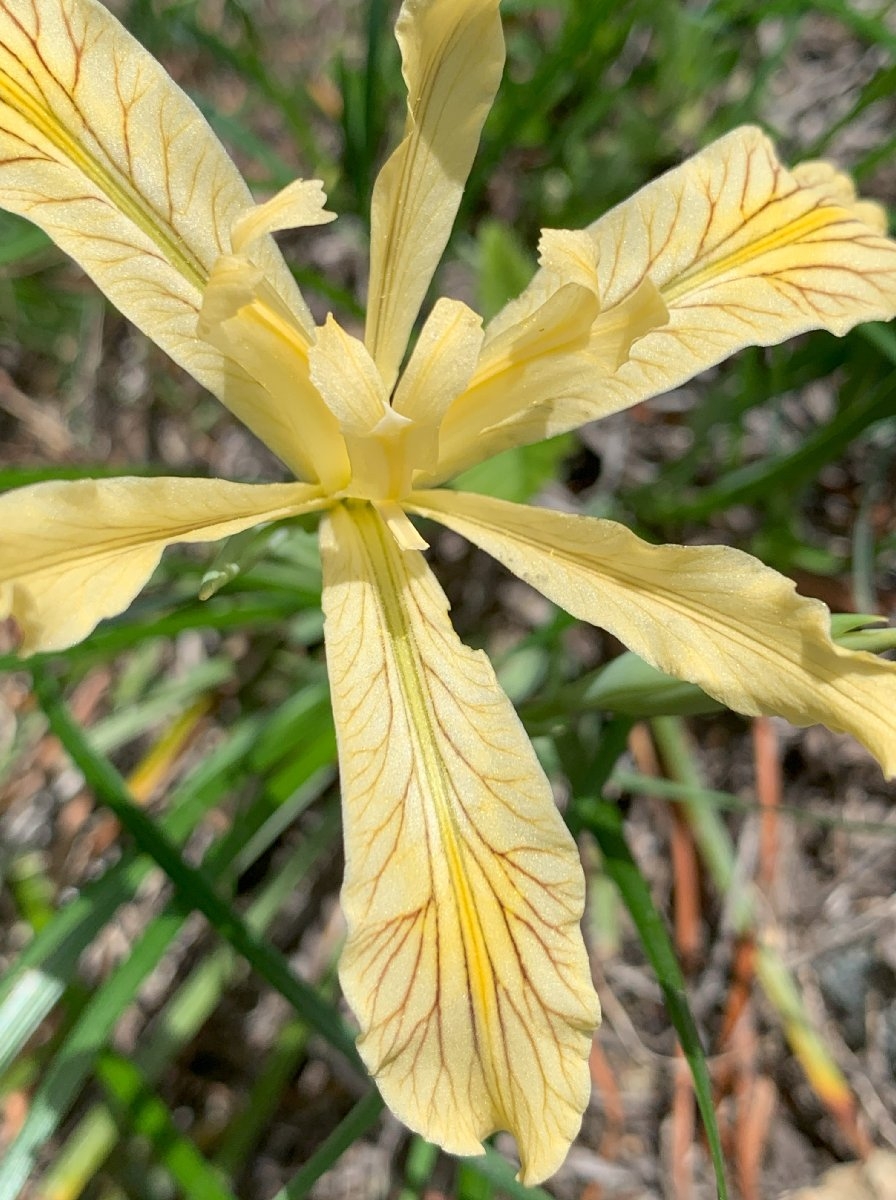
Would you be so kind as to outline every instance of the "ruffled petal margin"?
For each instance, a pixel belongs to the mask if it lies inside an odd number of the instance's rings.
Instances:
[[[825,162],[803,163],[789,172],[778,160],[771,142],[758,128],[738,128],[651,183],[582,232],[544,231],[542,265],[525,291],[490,322],[480,363],[466,391],[449,408],[442,430],[439,467],[426,481],[429,486],[502,450],[564,432],[674,388],[748,345],[773,345],[811,329],[824,328],[840,336],[861,322],[896,316],[896,242],[886,237],[886,216],[880,205],[858,199],[850,179]],[[593,268],[594,321],[587,317],[587,249]]]

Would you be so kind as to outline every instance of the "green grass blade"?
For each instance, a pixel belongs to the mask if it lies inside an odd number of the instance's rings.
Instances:
[[[405,1158],[404,1171],[404,1185],[397,1200],[420,1200],[428,1185],[440,1153],[439,1147],[414,1134],[411,1138]]]
[[[12,1165],[0,1169],[0,1196],[5,1195],[4,1187],[14,1188],[30,1173],[36,1151],[52,1133],[98,1056],[115,1023],[145,977],[157,964],[185,919],[185,913],[174,911],[154,920],[124,964],[103,987],[86,1008],[72,1033],[56,1056],[38,1091],[24,1129],[15,1142],[8,1160]],[[133,1120],[135,1132],[147,1134],[146,1122],[152,1127],[164,1122],[165,1106],[145,1089],[138,1068],[137,1075],[122,1079],[120,1072],[108,1080],[114,1099],[116,1087],[134,1092],[131,1098],[139,1103],[132,1109],[118,1110],[119,1121]],[[162,1163],[182,1182],[180,1171],[199,1171],[195,1155],[191,1157],[185,1144],[170,1162],[163,1154]],[[274,910],[296,884],[295,861],[274,896]],[[273,914],[268,908],[253,913],[254,923],[261,924]],[[168,1144],[151,1138],[157,1149]],[[300,855],[301,867],[308,866]]]
[[[835,416],[803,439],[799,447],[791,453],[780,457],[765,458],[730,471],[716,483],[690,495],[686,494],[674,498],[665,493],[655,506],[647,495],[638,498],[639,512],[645,520],[661,516],[662,520],[704,519],[732,505],[750,502],[779,491],[790,496],[794,488],[814,477],[822,467],[842,454],[845,446],[877,421],[892,417],[896,386],[891,376],[868,388],[859,398],[843,407]]]
[[[675,802],[698,803],[717,809],[742,813],[762,813],[767,807],[755,801],[731,793],[682,782],[677,779],[659,778],[628,770],[615,770],[610,778],[613,789],[644,796],[654,796]],[[894,834],[893,822],[852,820],[799,805],[775,804],[773,811],[797,821],[810,823],[821,827],[892,839]]]
[[[351,1062],[361,1068],[352,1036],[339,1018],[311,987],[295,975],[283,955],[253,934],[244,921],[216,892],[203,872],[188,865],[173,842],[142,812],[133,805],[124,782],[111,763],[94,752],[84,734],[70,716],[56,684],[44,667],[34,665],[35,691],[55,733],[100,800],[112,810],[143,852],[151,856],[165,872],[184,904],[203,913],[221,937],[230,943],[270,985],[279,991],[316,1030]]]
[[[657,749],[666,768],[677,781],[685,784],[696,794],[682,803],[701,855],[718,890],[725,897],[735,929],[741,934],[755,931],[756,921],[756,895],[753,887],[738,878],[736,852],[729,833],[714,808],[699,795],[702,783],[682,722],[674,718],[658,718],[652,723]],[[818,1096],[834,1111],[848,1111],[852,1103],[850,1086],[823,1038],[815,1026],[796,980],[778,952],[776,945],[760,939],[757,946],[756,975],[769,1000],[779,1013],[790,1045]]]
[[[186,919],[187,910],[178,904],[152,921],[124,962],[85,1005],[78,1019],[62,1045],[55,1053],[41,1081],[24,1124],[0,1170],[0,1195],[15,1195],[22,1181],[30,1176],[38,1151],[52,1134],[74,1100],[116,1023],[149,973],[156,967]]]
[[[631,915],[662,990],[667,1009],[692,1073],[696,1098],[708,1140],[720,1200],[726,1200],[727,1192],[721,1143],[712,1100],[712,1089],[705,1055],[687,998],[684,981],[667,928],[652,899],[647,883],[630,850],[625,836],[621,814],[616,806],[599,799],[588,797],[575,800],[575,812],[581,823],[596,839],[603,855],[605,869],[616,884]]]
[[[193,1143],[179,1131],[167,1106],[154,1094],[140,1070],[132,1061],[107,1050],[100,1055],[96,1064],[96,1074],[104,1088],[122,1129],[134,1132],[147,1140],[156,1161],[162,1165],[187,1197],[200,1197],[204,1200],[235,1200],[235,1196],[217,1170],[202,1156]]]
[[[492,1182],[467,1162],[460,1161],[458,1168],[455,1190],[456,1200],[494,1200],[495,1194]]]
[[[230,1175],[235,1175],[245,1162],[271,1120],[281,1099],[283,1091],[294,1077],[307,1052],[309,1031],[304,1021],[295,1017],[280,1029],[252,1087],[244,1110],[229,1124],[215,1158],[216,1164]]]
[[[169,598],[163,603],[161,612],[145,600],[132,607],[129,615],[103,624],[90,638],[60,655],[56,653],[43,655],[39,654],[28,660],[29,667],[35,663],[57,661],[62,657],[69,662],[102,660],[154,637],[172,637],[191,629],[242,630],[259,625],[276,624],[296,615],[296,609],[304,603],[304,597],[266,593],[214,598],[206,602],[188,601],[171,611]],[[23,661],[14,654],[0,655],[0,671],[22,670]]]
[[[233,677],[233,664],[223,655],[197,664],[182,678],[163,678],[139,699],[135,699],[96,721],[90,731],[90,742],[97,754],[108,754],[143,734],[152,726],[159,724],[173,712],[187,709],[202,695],[212,693]]]
[[[127,850],[121,860],[99,879],[88,884],[77,898],[60,910],[48,925],[28,944],[0,983],[0,1074],[4,1073],[65,991],[66,981],[73,977],[80,956],[120,906],[130,900],[153,867],[152,861]],[[246,722],[173,792],[168,812],[161,818],[160,827],[176,843],[184,841],[220,793],[221,780],[233,782],[255,738],[255,722]]]
[[[236,957],[228,945],[218,947],[194,969],[154,1021],[135,1052],[134,1061],[150,1086],[157,1080],[174,1057],[208,1019],[235,970]],[[81,1193],[112,1151],[118,1139],[117,1125],[107,1106],[98,1104],[81,1120],[42,1182],[42,1194],[49,1200],[73,1200]],[[277,875],[269,881],[249,908],[245,921],[255,932],[262,934],[317,858],[336,836],[338,831],[338,808],[333,804],[324,814],[319,828],[302,843]],[[228,841],[222,838],[213,851],[215,858],[226,860],[230,854]]]
[[[273,1200],[300,1200],[307,1195],[317,1181],[341,1156],[348,1148],[374,1125],[379,1118],[385,1104],[376,1090],[369,1092],[357,1103],[289,1183],[274,1196]]]
[[[476,1174],[498,1188],[502,1197],[507,1197],[511,1200],[551,1200],[549,1194],[539,1187],[527,1187],[516,1179],[516,1169],[493,1147],[487,1146],[485,1155],[463,1160],[465,1170]]]
[[[105,1044],[121,1014],[133,998],[146,976],[159,961],[183,923],[186,914],[172,910],[156,919],[148,928],[131,953],[86,1006],[75,1026],[50,1063],[33,1098],[25,1123],[0,1165],[0,1197],[15,1197],[31,1175],[38,1152],[55,1130],[76,1096],[90,1067]]]
[[[866,11],[864,6],[854,4],[847,0],[816,0],[815,6],[818,10],[826,12],[840,20],[845,26],[859,37],[869,42],[886,48],[892,53],[896,53],[896,35],[889,21],[892,11],[891,4],[883,2],[876,13]]]

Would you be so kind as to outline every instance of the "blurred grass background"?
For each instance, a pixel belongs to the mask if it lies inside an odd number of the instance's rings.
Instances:
[[[504,1138],[486,1158],[461,1166],[399,1128],[360,1074],[335,975],[341,932],[336,899],[341,872],[335,751],[321,647],[320,580],[313,530],[295,527],[255,547],[252,564],[208,602],[196,599],[209,556],[171,552],[136,605],[85,644],[26,669],[5,653],[0,678],[0,1197],[261,1200],[537,1196],[689,1200],[718,1194],[722,1157],[730,1195],[762,1200],[816,1179],[830,1164],[896,1145],[896,821],[879,771],[849,738],[732,717],[653,678],[636,693],[601,668],[620,647],[563,617],[449,534],[435,540],[432,556],[466,640],[487,647],[530,728],[581,843],[591,890],[586,930],[607,1018],[592,1059],[594,1094],[579,1141],[556,1179],[533,1191],[514,1183]],[[541,226],[578,227],[737,123],[758,122],[776,137],[785,161],[830,154],[891,210],[896,194],[896,20],[892,4],[794,0],[689,4],[663,0],[504,0],[509,64],[437,288],[492,313],[528,280]],[[817,334],[769,351],[750,351],[692,384],[582,432],[478,468],[468,485],[518,500],[537,497],[624,521],[652,540],[733,543],[758,555],[840,611],[892,614],[896,597],[896,333],[871,325],[841,340]],[[318,316],[331,309],[350,324],[362,311],[369,198],[375,172],[401,126],[403,95],[391,26],[396,8],[380,0],[130,1],[114,10],[198,102],[261,198],[298,175],[324,178],[338,223],[282,240]],[[276,461],[122,320],[37,230],[0,213],[0,487],[96,473],[191,471],[247,479],[276,477]]]

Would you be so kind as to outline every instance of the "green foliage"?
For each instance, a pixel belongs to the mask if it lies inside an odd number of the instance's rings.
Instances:
[[[525,247],[513,229],[493,219],[484,219],[479,226],[477,241],[477,272],[479,288],[479,301],[478,310],[487,322],[509,301],[521,293],[531,278],[536,265],[533,255]]]
[[[547,481],[556,476],[558,467],[574,446],[572,436],[563,436],[506,451],[473,467],[451,480],[452,486],[464,491],[484,493],[506,500],[521,502],[529,499],[539,491]]]

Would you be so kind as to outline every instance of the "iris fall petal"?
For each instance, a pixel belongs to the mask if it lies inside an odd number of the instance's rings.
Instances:
[[[641,657],[664,672],[696,684],[730,708],[746,714],[775,713],[800,726],[817,722],[850,733],[873,753],[887,774],[896,774],[896,664],[870,654],[842,649],[831,642],[828,609],[820,602],[797,596],[793,582],[746,554],[730,547],[653,546],[615,522],[551,511],[470,494],[435,491],[416,494],[410,510],[439,521],[483,549],[572,615],[607,629]]]
[[[485,657],[460,643],[447,616],[447,601],[419,552],[400,549],[370,506],[335,507],[322,527],[327,656],[339,748],[347,863],[342,898],[349,934],[339,970],[343,988],[362,1029],[359,1048],[391,1109],[410,1127],[458,1154],[481,1154],[483,1138],[498,1128],[513,1131],[519,1144],[524,1182],[536,1182],[557,1168],[578,1128],[589,1092],[588,1055],[598,1009],[579,926],[584,900],[584,882],[578,856],[525,732]]]
[[[146,583],[167,546],[181,542],[206,542],[220,539],[257,525],[320,508],[320,490],[303,484],[250,485],[203,479],[130,477],[100,480],[50,481],[3,493],[0,504],[0,617],[12,616],[20,629],[22,653],[63,649],[85,638],[100,620],[123,611]]]

